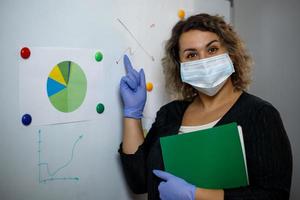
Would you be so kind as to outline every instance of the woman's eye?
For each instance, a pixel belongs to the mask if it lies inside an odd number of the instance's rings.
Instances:
[[[208,53],[213,54],[217,52],[218,50],[218,48],[216,47],[211,47],[208,49]]]
[[[186,58],[189,59],[195,58],[197,55],[197,53],[192,52],[188,54],[187,54]]]

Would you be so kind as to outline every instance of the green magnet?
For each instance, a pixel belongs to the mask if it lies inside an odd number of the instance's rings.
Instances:
[[[103,57],[103,54],[102,53],[98,51],[98,52],[95,53],[95,60],[98,62],[102,61]]]
[[[99,112],[99,114],[103,113],[105,108],[103,104],[99,103],[96,108],[98,114]]]

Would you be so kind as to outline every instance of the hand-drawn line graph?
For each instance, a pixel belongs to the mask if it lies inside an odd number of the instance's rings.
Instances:
[[[138,45],[144,52],[152,61],[155,61],[154,57],[151,55],[150,54],[143,46],[136,38],[134,35],[124,23],[118,18],[117,19],[118,21],[130,35],[136,42]]]
[[[131,47],[128,47],[123,53],[123,55],[119,57],[119,58],[116,62],[116,64],[119,64],[120,60],[122,59],[124,54],[128,51],[131,56],[135,54],[134,53]]]
[[[66,163],[54,170],[50,170],[48,162],[42,162],[41,154],[42,152],[41,148],[42,138],[42,133],[40,129],[38,132],[38,157],[39,175],[39,183],[45,183],[49,181],[65,180],[69,180],[78,181],[79,179],[79,177],[70,177],[56,176],[58,172],[70,165],[72,161],[74,156],[74,152],[75,148],[81,139],[82,139],[83,135],[80,135],[78,139],[74,142],[72,149],[70,158]],[[47,176],[45,177],[42,176],[42,167],[44,167],[46,168]]]

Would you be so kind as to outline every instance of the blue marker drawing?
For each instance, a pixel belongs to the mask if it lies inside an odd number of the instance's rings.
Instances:
[[[66,180],[71,180],[78,181],[79,179],[79,177],[62,177],[56,176],[58,172],[70,165],[72,161],[74,156],[74,152],[75,148],[81,139],[82,139],[83,135],[80,135],[78,139],[74,142],[71,153],[70,159],[64,164],[60,167],[55,170],[51,171],[49,167],[49,163],[45,162],[41,162],[41,145],[42,141],[41,136],[41,130],[39,130],[38,133],[38,157],[39,175],[39,183],[46,183],[47,181]],[[47,170],[47,177],[45,178],[43,178],[41,173],[41,169],[44,165],[45,166]]]

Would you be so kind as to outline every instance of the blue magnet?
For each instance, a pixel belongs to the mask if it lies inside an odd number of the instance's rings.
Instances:
[[[23,125],[27,126],[31,124],[32,120],[32,119],[31,115],[28,114],[24,114],[22,117],[22,121]]]

